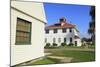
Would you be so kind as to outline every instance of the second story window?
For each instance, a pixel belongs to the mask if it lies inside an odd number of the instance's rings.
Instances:
[[[66,33],[66,28],[63,28],[62,31],[64,33]]]
[[[69,32],[72,32],[72,29],[70,27]]]
[[[45,29],[45,33],[48,34],[49,32],[48,28],[46,31]]]
[[[54,29],[54,33],[57,33],[57,29]]]

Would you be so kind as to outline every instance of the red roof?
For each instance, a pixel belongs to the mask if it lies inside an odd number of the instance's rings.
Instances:
[[[47,26],[46,29],[52,29],[65,28],[75,28],[76,25],[71,24],[66,22],[60,22],[58,23],[57,23],[53,25]]]

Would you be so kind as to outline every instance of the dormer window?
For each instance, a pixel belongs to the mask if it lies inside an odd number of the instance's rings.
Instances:
[[[56,26],[61,26],[61,24],[59,23],[57,24],[54,25]]]

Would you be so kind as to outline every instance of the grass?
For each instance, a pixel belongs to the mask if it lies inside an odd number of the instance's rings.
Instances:
[[[44,59],[37,62],[32,63],[34,64],[51,64],[55,63],[55,62],[48,58],[44,58]]]
[[[89,52],[91,51],[87,52],[89,51],[62,51],[61,53],[53,52],[55,53],[51,55],[55,56],[53,55],[58,56],[69,57],[73,57],[74,58],[71,63],[74,62],[84,62],[95,61],[95,57],[94,52]],[[44,59],[33,63],[30,65],[35,65],[48,64],[55,64],[60,63],[59,60],[50,58],[44,58]]]
[[[68,48],[62,47],[58,47],[60,48],[55,48],[54,50],[49,48],[48,50],[50,51],[45,51],[45,52],[49,53],[47,52],[52,53],[51,56],[55,56],[68,57],[72,57],[73,59],[72,58],[71,63],[78,62],[84,62],[95,61],[95,51],[85,51],[71,50],[67,50],[65,49],[70,48],[77,49],[75,48],[80,49],[85,49],[83,48],[79,47],[81,48],[77,47],[66,47]],[[56,64],[61,63],[60,60],[51,58],[47,56],[45,57],[41,60],[34,62],[28,65],[37,65],[50,64]],[[93,46],[92,50],[94,48]],[[49,56],[50,56],[50,55],[49,54]]]
[[[69,57],[73,57],[72,63],[73,62],[83,62],[94,61],[95,59],[95,52],[89,51],[70,51],[66,50],[68,51],[62,51],[59,53],[54,52],[53,55],[60,56]]]
[[[88,48],[93,49],[95,49],[95,45],[89,45]]]
[[[72,57],[75,58],[71,61],[75,62],[79,62],[84,61],[82,62],[91,61],[95,61],[95,52],[93,51],[80,51],[66,50],[62,50],[58,51],[48,51],[51,52],[53,56],[59,56],[68,57]]]
[[[28,65],[37,65],[50,64],[55,64],[59,63],[59,60],[46,57],[44,59],[34,62]]]

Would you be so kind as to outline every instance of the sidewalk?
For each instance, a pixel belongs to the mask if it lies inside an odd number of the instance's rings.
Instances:
[[[66,62],[66,63],[71,62],[71,60],[74,58],[70,57],[66,57],[54,56],[47,56],[50,58],[57,59],[61,62],[63,63]]]

